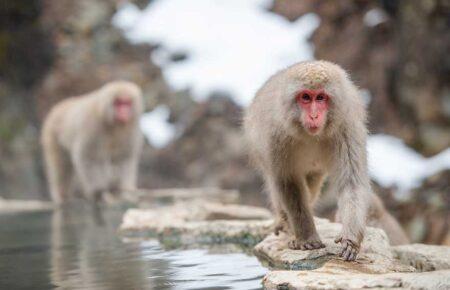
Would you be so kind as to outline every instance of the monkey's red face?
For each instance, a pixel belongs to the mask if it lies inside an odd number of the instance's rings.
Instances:
[[[115,99],[113,104],[114,108],[114,117],[116,122],[125,124],[126,123],[127,123],[132,119],[133,115],[133,102],[130,98],[120,97]]]
[[[303,90],[298,93],[296,99],[297,103],[301,110],[301,122],[309,134],[315,135],[321,132],[325,126],[327,119],[327,115],[329,108],[329,95],[325,93],[322,89],[317,90]]]

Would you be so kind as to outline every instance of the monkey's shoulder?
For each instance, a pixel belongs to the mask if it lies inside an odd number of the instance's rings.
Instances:
[[[67,117],[72,111],[77,110],[78,110],[78,108],[82,103],[86,101],[86,99],[83,95],[79,97],[70,97],[62,100],[57,103],[52,107],[47,116],[46,119],[62,119],[67,118]]]

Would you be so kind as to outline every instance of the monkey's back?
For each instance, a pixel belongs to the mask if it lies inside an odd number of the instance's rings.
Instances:
[[[267,168],[270,156],[273,128],[277,126],[274,116],[276,115],[276,107],[271,105],[277,96],[275,80],[273,76],[259,89],[251,103],[244,113],[243,127],[247,150],[251,161],[254,166],[263,172]]]
[[[74,139],[70,137],[75,135],[82,122],[86,117],[80,107],[86,101],[88,96],[84,95],[82,96],[70,97],[61,101],[54,105],[46,117],[43,124],[41,136],[41,143],[44,145],[50,142],[56,142],[60,144],[71,142],[67,139]]]

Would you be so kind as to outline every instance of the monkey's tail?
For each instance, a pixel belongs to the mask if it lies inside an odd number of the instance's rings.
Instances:
[[[409,244],[410,241],[406,233],[399,223],[388,211],[384,206],[380,198],[376,194],[372,193],[370,205],[370,213],[368,219],[368,225],[374,227],[383,229],[386,233],[389,239],[391,245],[398,245]]]

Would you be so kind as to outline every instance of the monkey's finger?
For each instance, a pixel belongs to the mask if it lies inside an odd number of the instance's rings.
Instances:
[[[313,241],[305,243],[305,245],[309,250],[316,249],[314,242],[315,241]]]
[[[353,249],[351,254],[349,258],[349,261],[353,261],[357,259],[356,258],[358,253],[356,249]]]
[[[345,249],[345,253],[344,251],[342,258],[343,256],[344,260],[349,261],[350,258],[352,253],[352,248],[353,247],[349,246]]]
[[[342,243],[342,250],[340,255],[338,256],[344,257],[346,253],[352,249],[352,245],[346,240],[345,239]]]
[[[345,252],[348,246],[346,241],[342,242],[342,247],[343,245],[341,252],[339,254],[340,257],[343,257]]]
[[[342,237],[338,237],[333,241],[336,243],[340,243],[342,241]]]
[[[316,249],[325,248],[325,244],[320,241],[318,241],[314,243],[314,245]]]
[[[297,250],[297,249],[304,250],[304,248],[302,248],[302,245],[298,245],[298,243],[294,240],[292,240],[288,242],[288,246],[290,249]]]

